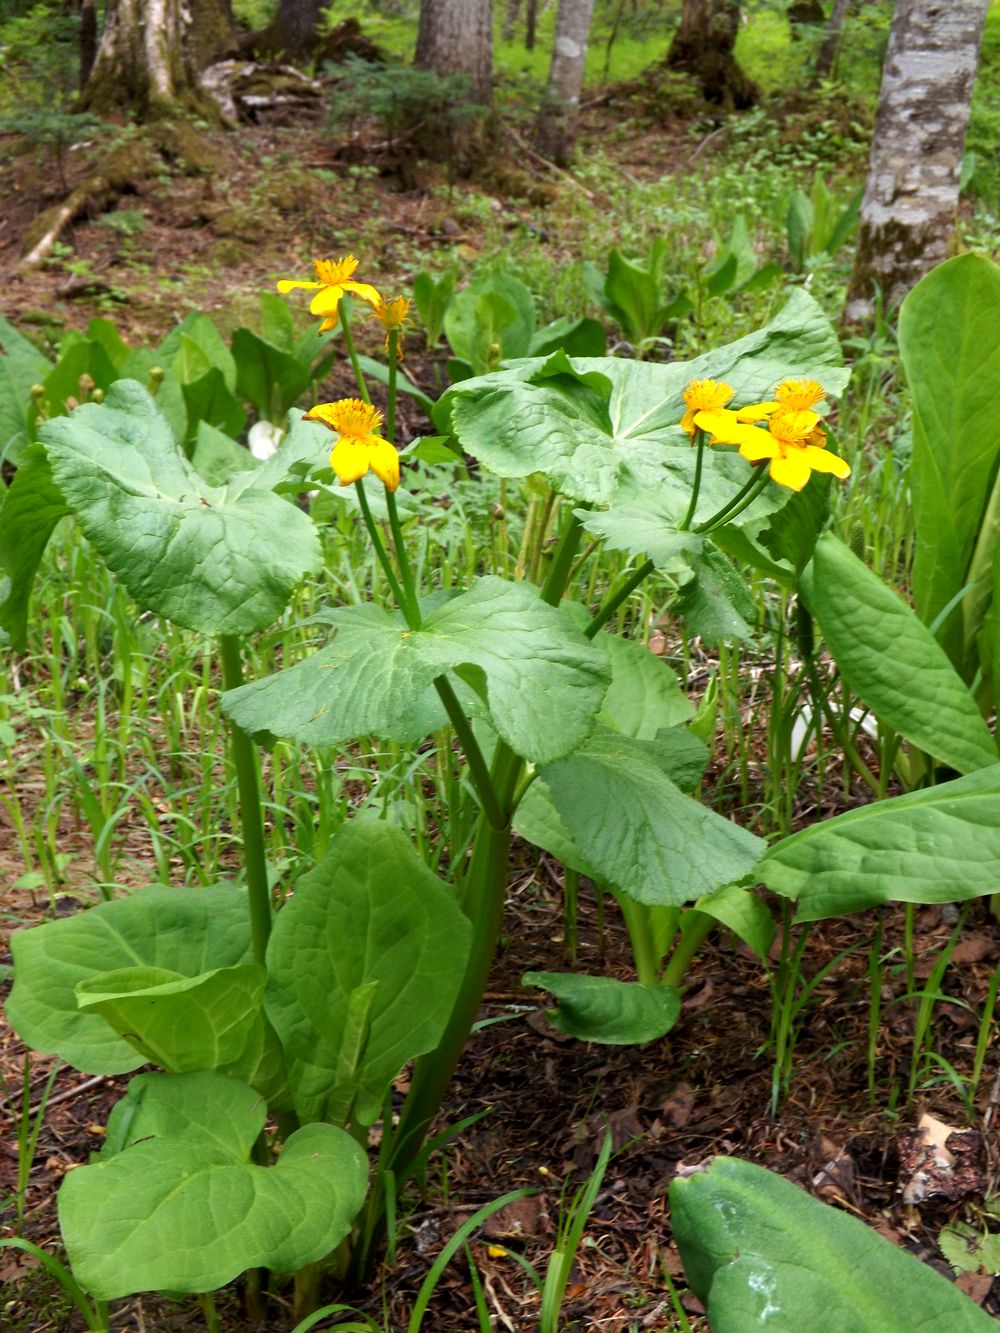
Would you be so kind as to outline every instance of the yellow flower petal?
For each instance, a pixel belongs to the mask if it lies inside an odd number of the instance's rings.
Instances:
[[[307,280],[280,280],[276,283],[279,294],[285,294],[291,290],[299,288],[313,290],[318,289],[324,285],[319,282]]]
[[[344,486],[360,480],[369,470],[369,451],[362,442],[347,436],[341,436],[333,448],[330,458],[331,465],[338,478],[340,485]]]
[[[398,452],[388,441],[376,436],[368,436],[367,440],[369,463],[371,469],[390,491],[396,491],[400,481],[400,466]]]
[[[376,307],[381,300],[378,290],[369,284],[361,283],[347,280],[340,284],[341,290],[348,292]]]
[[[803,449],[790,448],[779,457],[773,458],[770,464],[770,476],[778,484],[800,492],[809,480],[810,468]]]
[[[845,479],[851,474],[851,468],[843,459],[821,448],[808,444],[802,451],[810,468],[815,471],[831,474],[841,479]]]
[[[332,317],[336,315],[343,293],[342,289],[338,287],[324,286],[311,300],[309,308],[312,314],[324,317]]]
[[[783,408],[790,410],[809,410],[826,396],[823,386],[815,380],[786,380],[776,387],[775,396]]]
[[[761,403],[751,404],[736,410],[735,415],[740,422],[756,422],[768,417],[781,406],[778,402],[763,402]]]
[[[739,450],[740,456],[750,462],[756,462],[766,459],[772,459],[780,456],[780,445],[763,431],[759,431],[760,439],[743,443]]]

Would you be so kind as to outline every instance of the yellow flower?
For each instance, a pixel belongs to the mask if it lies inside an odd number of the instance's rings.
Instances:
[[[716,442],[737,444],[742,457],[753,464],[768,458],[770,476],[776,483],[797,491],[802,490],[813,471],[829,473],[843,479],[850,475],[850,468],[844,460],[826,451],[826,438],[817,413],[807,410],[790,410],[782,408],[771,414],[767,431],[755,426],[733,422],[722,433]],[[709,429],[699,417],[712,415],[702,412],[695,421],[700,428]]]
[[[409,314],[411,307],[410,299],[400,296],[388,301],[380,297],[378,303],[372,307],[372,315],[382,323],[386,329],[385,348],[388,353],[390,340],[390,332],[395,329],[401,334],[406,326],[410,323]],[[404,358],[400,335],[397,339],[397,356],[400,361]]]
[[[298,288],[317,291],[310,304],[310,313],[323,317],[319,332],[324,332],[335,327],[338,321],[338,307],[343,296],[348,293],[359,297],[373,306],[381,302],[381,296],[372,285],[353,281],[353,275],[359,263],[354,256],[349,255],[339,260],[314,260],[317,281],[295,280],[280,280],[277,284],[278,293],[284,294],[293,289]]]
[[[708,432],[711,436],[710,444],[725,443],[724,433],[736,424],[756,422],[766,418],[779,406],[777,402],[768,402],[751,404],[736,410],[725,407],[735,392],[728,384],[711,380],[692,380],[683,394],[687,409],[679,425],[694,439],[696,426]]]
[[[776,386],[775,397],[783,410],[795,411],[810,410],[825,397],[825,392],[821,384],[814,380],[801,381],[797,380],[787,380]]]
[[[340,437],[334,446],[330,456],[331,465],[342,486],[358,481],[371,469],[391,492],[397,489],[400,479],[399,455],[393,445],[375,433],[382,425],[383,413],[358,399],[346,399],[315,406],[305,415],[305,419],[319,421],[336,431]]]
[[[728,384],[708,379],[695,379],[690,382],[682,395],[687,409],[679,424],[693,439],[695,432],[695,416],[699,411],[714,412],[725,408],[734,395],[734,391]]]

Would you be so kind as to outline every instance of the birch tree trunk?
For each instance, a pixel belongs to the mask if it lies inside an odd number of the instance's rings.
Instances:
[[[590,26],[594,7],[594,0],[560,0],[557,16],[552,59],[545,100],[536,129],[536,142],[541,152],[559,163],[567,161],[572,151],[586,60]]]
[[[878,284],[886,305],[896,305],[923,274],[948,257],[957,212],[960,172],[971,100],[988,0],[896,0],[870,156],[868,181],[862,205],[858,245],[845,314],[847,322],[863,322],[873,311],[873,284]]]
[[[419,24],[416,51],[416,64],[444,76],[458,74],[469,78],[471,99],[482,105],[489,105],[492,99],[492,8],[490,0],[421,0]]]
[[[733,52],[740,21],[740,0],[682,0],[681,20],[666,57],[666,66],[692,75],[697,81],[706,100],[731,108],[744,109],[754,104],[758,96],[757,87],[736,62]]]
[[[231,40],[233,24],[229,0],[107,0],[100,44],[90,75],[79,99],[79,108],[102,114],[125,108],[149,119],[174,116],[187,110],[217,122],[219,108],[200,87],[199,74]]]

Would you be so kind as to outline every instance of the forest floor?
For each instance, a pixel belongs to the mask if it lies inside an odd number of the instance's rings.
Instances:
[[[903,910],[864,914],[813,925],[801,968],[807,980],[829,967],[800,1016],[792,1079],[772,1115],[771,990],[763,965],[724,936],[713,937],[691,970],[681,1021],[668,1038],[643,1048],[588,1047],[553,1031],[519,982],[524,972],[565,966],[565,927],[557,866],[522,846],[513,873],[503,943],[483,1009],[487,1024],[471,1039],[439,1124],[487,1112],[433,1161],[424,1197],[410,1199],[394,1264],[381,1267],[369,1291],[341,1296],[394,1330],[403,1329],[416,1291],[442,1245],[475,1209],[509,1189],[537,1191],[495,1216],[471,1248],[497,1328],[524,1333],[538,1325],[538,1293],[504,1249],[516,1248],[543,1270],[565,1204],[590,1171],[608,1129],[616,1152],[588,1223],[563,1311],[568,1325],[609,1333],[680,1328],[665,1275],[675,1282],[694,1329],[704,1328],[671,1239],[666,1191],[677,1171],[719,1153],[740,1156],[775,1169],[953,1277],[935,1243],[942,1224],[964,1211],[970,1199],[939,1197],[918,1209],[902,1204],[899,1160],[923,1110],[956,1127],[970,1123],[962,1098],[945,1078],[911,1106],[886,1094],[908,1078],[916,1012],[902,968],[887,970],[869,1095],[869,950],[879,928],[881,956],[903,956]],[[480,185],[470,208],[465,185],[400,185],[398,174],[366,160],[364,144],[340,145],[303,126],[269,126],[210,136],[213,169],[175,167],[138,184],[117,206],[133,220],[114,228],[103,215],[80,221],[40,272],[18,275],[19,244],[33,217],[63,194],[50,164],[24,155],[0,167],[0,196],[9,202],[0,233],[0,276],[6,317],[19,325],[83,327],[95,313],[109,314],[131,342],[159,338],[189,309],[207,310],[224,330],[245,320],[276,275],[305,276],[308,256],[353,253],[377,263],[383,291],[405,290],[413,274],[446,250],[472,261],[483,252],[482,197],[489,197],[502,227],[533,229],[541,244],[572,259],[572,236],[544,200],[587,187],[525,159],[506,184]],[[24,1235],[58,1251],[55,1193],[61,1178],[99,1145],[102,1125],[124,1082],[59,1070],[28,1185]],[[981,900],[972,904],[944,981],[949,1002],[938,1005],[935,1050],[968,1078],[981,1006],[1000,953],[1000,925]],[[653,134],[606,103],[590,111],[583,131],[637,178],[685,168],[698,142],[681,121]],[[82,1328],[52,1281],[29,1255],[3,1250],[1,1327],[15,1333]],[[628,942],[616,913],[600,928],[592,899],[583,894],[578,945],[581,968],[631,975]],[[993,1046],[971,1120],[982,1136],[976,1201],[995,1194],[1000,1151],[994,1115],[1000,1083]],[[467,1263],[456,1259],[437,1288],[427,1323],[438,1333],[471,1333],[477,1322]],[[163,1330],[201,1327],[194,1303],[139,1296],[113,1305],[113,1329]],[[949,908],[927,907],[916,911],[915,977],[925,980],[954,928]],[[830,769],[828,790],[801,792],[797,820],[805,823],[866,799]],[[89,838],[64,810],[58,838],[85,886]],[[0,1198],[16,1190],[18,1154],[9,1107],[0,1154]],[[24,1051],[12,1033],[1,1030],[0,1063],[8,1087],[19,1097]],[[994,1316],[1000,1316],[1000,1282],[966,1274],[961,1285]],[[48,902],[6,889],[5,918],[43,920]],[[225,1330],[248,1329],[234,1287],[219,1305]],[[0,819],[0,878],[11,883],[21,872]],[[138,876],[150,857],[138,825],[128,853]],[[38,1057],[31,1064],[32,1100],[41,1093],[51,1063]],[[338,370],[328,397],[351,388]],[[273,1327],[286,1327],[279,1289]],[[431,369],[418,357],[409,363],[417,379]],[[67,169],[71,186],[85,165]],[[30,781],[19,794],[30,807]]]

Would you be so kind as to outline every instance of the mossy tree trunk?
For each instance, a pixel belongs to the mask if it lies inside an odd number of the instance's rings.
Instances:
[[[696,79],[706,99],[730,109],[744,109],[754,104],[758,97],[758,88],[736,61],[733,53],[740,22],[740,0],[682,0],[681,21],[666,57],[666,67],[690,74]]]
[[[234,24],[229,0],[107,0],[100,44],[92,69],[80,96],[79,107],[102,115],[126,109],[147,120],[192,113],[219,120],[219,108],[200,86],[200,72],[231,44]]]
[[[849,323],[862,322],[871,315],[876,284],[887,306],[896,306],[923,274],[947,257],[952,243],[959,192],[959,180],[971,100],[988,0],[897,0],[884,67],[865,192],[862,205],[858,244],[845,315]]]
[[[586,60],[589,34],[595,0],[560,0],[557,16],[552,59],[545,99],[536,130],[536,142],[541,152],[557,162],[566,162],[572,151]]]
[[[415,64],[443,76],[462,75],[469,79],[470,97],[483,106],[492,102],[492,8],[490,0],[421,0]]]

